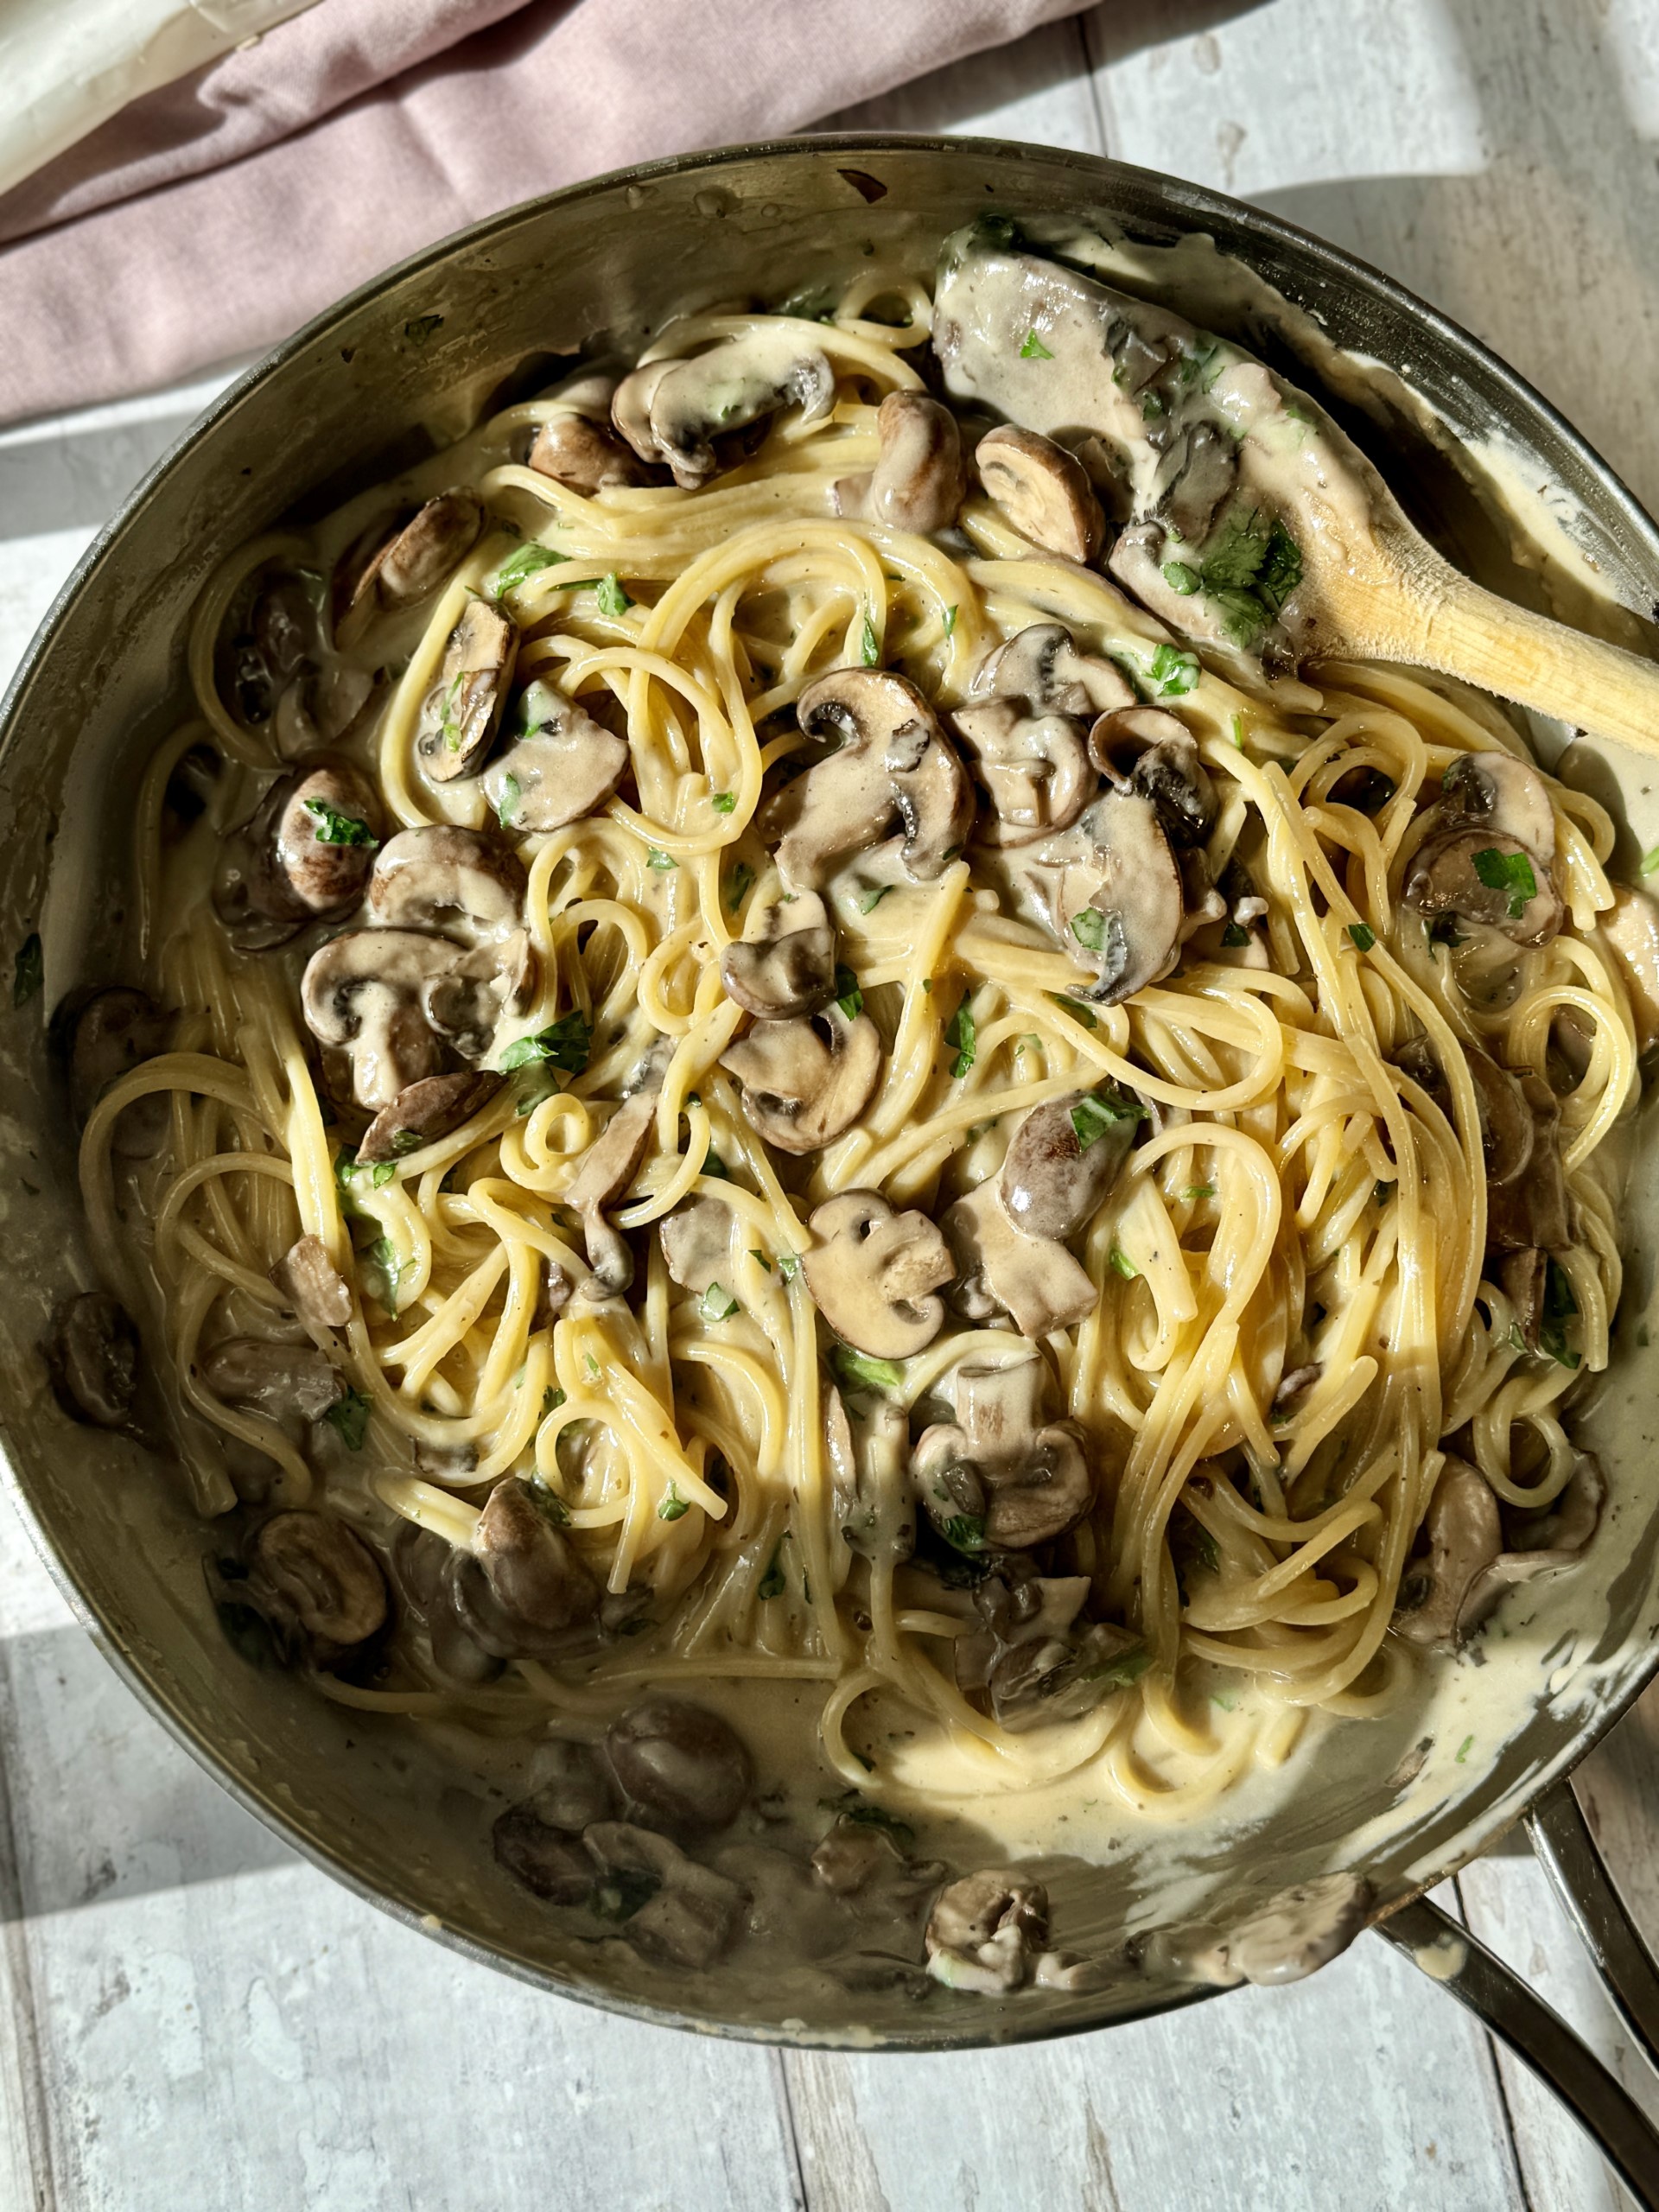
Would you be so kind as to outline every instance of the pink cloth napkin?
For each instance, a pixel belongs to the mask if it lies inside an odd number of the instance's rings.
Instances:
[[[494,211],[620,164],[786,131],[1079,9],[1088,0],[322,0],[251,47],[134,104],[0,200],[0,421],[138,391],[275,340],[380,269]]]

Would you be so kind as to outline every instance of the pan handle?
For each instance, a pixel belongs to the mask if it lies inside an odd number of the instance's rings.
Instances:
[[[1503,2041],[1561,2099],[1598,2145],[1645,2212],[1659,2212],[1659,2134],[1611,2075],[1554,2011],[1463,1927],[1425,1897],[1395,1910],[1376,1930],[1480,2018],[1490,2031]]]
[[[1595,1962],[1605,1988],[1649,2063],[1659,2069],[1659,1970],[1618,1892],[1569,1780],[1562,1779],[1537,1801],[1524,1822],[1534,1850]]]

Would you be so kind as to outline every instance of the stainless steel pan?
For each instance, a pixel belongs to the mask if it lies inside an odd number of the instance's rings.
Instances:
[[[79,566],[43,626],[0,715],[0,942],[43,931],[48,1010],[76,982],[120,976],[131,952],[123,867],[132,794],[166,695],[179,683],[182,623],[201,582],[235,544],[292,508],[317,512],[427,437],[453,432],[499,389],[549,375],[556,353],[632,344],[673,309],[741,294],[769,300],[867,258],[926,268],[942,234],[982,211],[1072,215],[1156,247],[1204,232],[1299,311],[1285,318],[1188,302],[1324,393],[1426,528],[1487,583],[1536,604],[1543,578],[1516,562],[1443,436],[1402,394],[1384,420],[1356,410],[1322,376],[1330,345],[1396,366],[1455,432],[1503,432],[1529,480],[1556,486],[1610,592],[1637,611],[1659,599],[1659,532],[1611,473],[1538,396],[1459,329],[1374,271],[1287,225],[1212,194],[1099,160],[1000,143],[856,137],[749,148],[653,165],[574,189],[482,224],[368,286],[276,351],[218,402],[137,492]],[[1402,1784],[1421,1713],[1333,1732],[1292,1798],[1253,1831],[1183,1865],[1177,1885],[1131,1852],[1109,1872],[1058,1859],[1045,1869],[1073,1925],[1087,1921],[1122,1966],[1106,1989],[1007,2002],[864,1996],[838,2012],[782,1974],[686,1985],[568,1939],[489,1863],[487,1798],[440,1745],[325,1705],[294,1681],[240,1664],[219,1634],[200,1571],[211,1541],[167,1471],[133,1446],[67,1425],[49,1398],[35,1346],[53,1301],[99,1274],[76,1202],[67,1121],[38,1021],[16,1016],[0,1044],[0,1121],[10,1248],[0,1296],[0,1406],[9,1480],[62,1586],[136,1692],[242,1802],[358,1892],[462,1951],[561,1992],[651,2018],[740,2035],[827,2041],[856,2026],[890,2048],[946,2047],[1075,2031],[1191,2001],[1204,1991],[1156,1961],[1166,1950],[1146,1939],[1174,1909],[1227,1926],[1294,1879],[1359,1865],[1389,1933],[1419,1953],[1433,1944],[1440,1978],[1519,2043],[1578,2106],[1647,2203],[1659,2203],[1659,2145],[1624,2097],[1559,2024],[1465,1939],[1449,1949],[1421,1896],[1529,1808],[1581,1887],[1594,1873],[1563,1777],[1640,1691],[1659,1661],[1659,1502],[1637,1349],[1624,1332],[1592,1421],[1616,1502],[1584,1567],[1580,1625],[1550,1649],[1523,1624],[1487,1656],[1536,1686],[1508,1741],[1427,1803]],[[1589,1906],[1624,2003],[1651,2037],[1659,2008],[1605,1885]],[[1659,1211],[1659,1162],[1643,1154],[1628,1212],[1634,1243],[1650,1248]]]

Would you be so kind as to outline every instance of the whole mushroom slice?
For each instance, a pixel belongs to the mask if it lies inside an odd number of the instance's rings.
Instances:
[[[811,738],[840,737],[840,748],[783,788],[766,806],[760,825],[767,840],[778,839],[776,859],[787,886],[795,890],[821,890],[839,862],[853,853],[868,850],[896,830],[902,830],[901,861],[913,881],[935,879],[965,840],[973,813],[973,794],[967,776],[926,701],[908,680],[887,671],[843,667],[830,671],[803,690],[797,709],[800,727]]]
[[[533,1496],[531,1484],[510,1475],[493,1487],[473,1533],[473,1551],[495,1597],[509,1615],[533,1629],[557,1634],[586,1626],[599,1611],[600,1589],[578,1552]]]
[[[965,481],[958,425],[953,411],[929,396],[918,391],[896,391],[887,394],[877,411],[876,426],[880,448],[874,469],[868,476],[840,480],[834,487],[837,512],[924,535],[947,529],[955,523],[963,499]]]
[[[310,1233],[302,1236],[269,1271],[270,1279],[319,1346],[326,1351],[334,1344],[334,1332],[348,1325],[352,1313],[351,1288],[333,1262],[321,1239]]]
[[[1556,853],[1555,810],[1546,779],[1531,763],[1505,752],[1493,750],[1462,754],[1447,767],[1442,779],[1440,810],[1449,825],[1458,819],[1490,829],[1524,847],[1547,868],[1554,865]]]
[[[415,1083],[441,1072],[443,1049],[425,1011],[426,993],[450,973],[459,957],[455,948],[442,938],[407,930],[377,928],[344,933],[322,946],[308,961],[302,979],[302,1004],[307,1025],[321,1044],[346,1052],[352,1070],[352,1095],[356,1103],[377,1114]]]
[[[537,680],[527,686],[521,700],[521,730],[507,748],[483,771],[481,788],[504,828],[518,835],[549,833],[594,812],[613,793],[631,759],[626,741],[601,725],[578,703],[547,683]]]
[[[1547,866],[1517,839],[1493,829],[1453,830],[1426,839],[1412,857],[1402,891],[1405,902],[1427,918],[1449,914],[1493,928],[1520,946],[1541,946],[1560,933],[1566,911]]]
[[[140,1346],[135,1325],[118,1301],[104,1292],[89,1292],[73,1296],[55,1306],[48,1335],[41,1348],[58,1406],[73,1421],[111,1430],[124,1429],[132,1415],[140,1375]]]
[[[480,597],[468,600],[448,639],[436,682],[422,706],[415,747],[429,778],[441,784],[474,775],[493,747],[505,706],[518,647],[518,628],[499,609]]]
[[[1071,631],[1057,621],[1027,626],[988,655],[970,679],[969,698],[1009,697],[1023,701],[1033,713],[1055,714],[1089,720],[1135,704],[1136,692],[1121,670],[1104,656],[1084,653],[1078,648]]]
[[[1518,1094],[1523,1120],[1501,1124],[1491,1108],[1490,1094],[1482,1097],[1483,1133],[1488,1163],[1487,1243],[1490,1249],[1502,1253],[1539,1248],[1548,1252],[1562,1250],[1572,1241],[1569,1202],[1560,1138],[1560,1106],[1547,1081],[1530,1072],[1518,1078],[1487,1062],[1504,1080],[1506,1108]],[[1469,1053],[1471,1072],[1485,1056]]]
[[[1085,1516],[1094,1502],[1094,1484],[1075,1425],[1047,1419],[1044,1407],[1051,1382],[1046,1360],[1035,1355],[1002,1365],[965,1364],[956,1371],[954,1393],[958,1421],[925,1429],[911,1456],[911,1476],[918,1498],[936,1528],[961,1550],[1026,1551],[1065,1535]]]
[[[958,709],[951,718],[953,728],[992,804],[993,820],[978,822],[978,835],[987,843],[1016,847],[1070,827],[1097,790],[1098,779],[1077,723],[1059,713],[1032,715],[1013,698],[997,697]]]
[[[359,771],[344,761],[323,761],[290,772],[273,784],[247,823],[226,842],[213,888],[214,909],[239,950],[264,950],[285,941],[309,922],[339,918],[361,900],[378,843],[382,812],[372,788]]]
[[[377,1115],[358,1146],[358,1163],[372,1165],[397,1159],[450,1135],[479,1112],[499,1091],[504,1078],[493,1072],[470,1071],[423,1078],[405,1089]]]
[[[842,1340],[874,1358],[906,1359],[931,1344],[944,1321],[944,1306],[935,1292],[951,1278],[951,1257],[938,1227],[918,1210],[896,1213],[879,1192],[850,1190],[816,1208],[808,1223],[816,1243],[802,1257],[803,1272],[817,1308]]]
[[[982,1870],[950,1883],[936,1899],[925,1928],[928,1974],[949,1988],[990,1995],[1005,1994],[1024,1986],[1036,1955],[1046,1948],[1048,1931],[1048,1901],[1046,1888],[1012,1870]]]
[[[644,1158],[655,1126],[659,1078],[623,1100],[600,1136],[589,1147],[563,1200],[580,1217],[596,1287],[601,1294],[613,1295],[626,1290],[634,1277],[633,1256],[626,1240],[605,1217],[632,1183]]]
[[[346,1381],[324,1352],[314,1347],[242,1335],[223,1340],[201,1357],[199,1373],[207,1389],[224,1402],[260,1414],[290,1434],[303,1424],[321,1419],[344,1395]]]
[[[659,1224],[658,1236],[670,1276],[675,1283],[701,1298],[715,1282],[728,1281],[731,1263],[731,1235],[734,1218],[731,1208],[716,1198],[697,1198],[678,1206]]]
[[[1093,1281],[1061,1242],[1017,1229],[1005,1208],[997,1183],[986,1182],[955,1203],[944,1216],[941,1226],[952,1250],[957,1284],[952,1300],[968,1319],[984,1321],[1006,1310],[1021,1333],[1035,1339],[1074,1325],[1095,1308],[1098,1296]]]
[[[527,931],[518,929],[497,943],[485,943],[453,958],[449,965],[423,986],[422,1002],[426,1019],[435,1033],[462,1058],[475,1066],[493,1052],[499,1027],[504,1018],[522,1016],[534,1001],[538,969]]]
[[[105,1091],[133,1069],[168,1049],[172,1022],[144,992],[127,986],[111,986],[74,1001],[53,1025],[59,1037],[67,1027],[71,1107],[78,1125],[83,1126]],[[166,1094],[154,1093],[133,1101],[117,1118],[110,1138],[113,1153],[126,1158],[152,1158],[165,1141],[171,1113]]]
[[[728,995],[747,1011],[763,1020],[785,1019],[815,1014],[835,996],[836,931],[823,899],[814,893],[802,893],[750,908],[745,939],[728,946],[720,959],[721,979]]]
[[[863,1111],[879,1080],[882,1055],[880,1031],[868,1014],[850,1018],[835,1003],[817,1015],[784,1021],[762,1020],[721,1055],[721,1063],[741,1084],[747,1114],[757,1131],[770,1145],[798,1155],[819,1149],[849,1129]]]
[[[326,1665],[375,1636],[387,1622],[389,1607],[385,1580],[374,1554],[345,1521],[329,1513],[298,1510],[279,1512],[261,1524],[251,1547],[251,1564],[257,1586],[271,1594],[280,1618],[289,1617],[304,1636],[316,1662]]]
[[[1115,1664],[1141,1647],[1142,1639],[1132,1630],[1106,1622],[1078,1622],[1092,1587],[1087,1576],[1020,1577],[1011,1570],[1027,1563],[1015,1559],[975,1586],[974,1605],[984,1627],[955,1639],[951,1651],[957,1685],[972,1703],[1014,1733],[1082,1716],[1124,1682]]]
[[[1203,845],[1214,830],[1217,803],[1214,785],[1200,759],[1197,741],[1176,715],[1164,709],[1135,705],[1101,717],[1090,731],[1089,751],[1096,766],[1153,802],[1169,840],[1179,849]]]
[[[1614,884],[1612,906],[1597,918],[1603,942],[1611,951],[1630,1000],[1638,1051],[1644,1052],[1659,1039],[1659,906],[1644,893]]]
[[[559,409],[538,427],[527,457],[527,467],[587,498],[607,488],[637,486],[652,481],[652,474],[611,426],[610,413],[616,378],[591,373],[564,387],[556,397],[561,403]]]
[[[886,1395],[869,1395],[855,1429],[839,1390],[826,1380],[822,1388],[825,1453],[835,1496],[836,1522],[844,1542],[863,1557],[903,1561],[914,1551],[915,1508],[906,1478],[910,1440],[907,1417],[902,1406]]]
[[[286,760],[296,760],[346,740],[359,728],[381,687],[381,677],[372,671],[340,664],[321,671],[307,663],[277,700],[274,722],[278,753]]]
[[[1013,1225],[1029,1237],[1067,1240],[1090,1221],[1115,1184],[1130,1153],[1144,1109],[1135,1101],[1077,1091],[1030,1109],[1015,1127],[996,1185],[1003,1209]]]
[[[404,830],[388,842],[376,860],[366,887],[370,917],[378,926],[395,930],[461,931],[468,944],[500,942],[520,927],[527,880],[523,865],[512,850],[477,832],[448,823]]]
[[[1229,631],[1226,602],[1208,593],[1183,593],[1170,583],[1164,572],[1183,549],[1172,542],[1161,522],[1138,520],[1118,532],[1105,563],[1109,575],[1141,604],[1178,634],[1224,652],[1235,645]]]
[[[620,1934],[641,1955],[656,1963],[696,1972],[706,1970],[722,1955],[736,1935],[746,1893],[737,1883],[691,1859],[667,1837],[624,1821],[593,1823],[584,1833],[583,1842],[598,1872],[594,1905],[604,1917],[620,1920]]]
[[[1423,1522],[1429,1543],[1427,1557],[1408,1563],[1392,1624],[1395,1634],[1419,1646],[1448,1646],[1456,1640],[1463,1606],[1477,1578],[1497,1558],[1503,1548],[1501,1521],[1496,1496],[1479,1470],[1462,1459],[1447,1455]]]
[[[1097,556],[1104,537],[1104,516],[1083,463],[1065,448],[1034,431],[1005,425],[988,433],[976,446],[975,459],[984,489],[1015,530],[1039,549],[1085,565]]]
[[[725,1719],[708,1708],[681,1698],[654,1692],[633,1702],[607,1728],[604,1744],[612,1771],[628,1803],[629,1818],[647,1827],[700,1833],[728,1827],[747,1800],[753,1783],[747,1748]]]
[[[257,728],[269,721],[278,700],[307,665],[317,643],[316,613],[303,580],[289,569],[266,571],[253,598],[245,630],[230,642],[230,673],[238,713],[245,723]]]
[[[1084,810],[1073,827],[1033,849],[1048,885],[1052,925],[1069,957],[1094,978],[1077,994],[1096,1003],[1116,1004],[1167,975],[1177,963],[1186,912],[1183,877],[1155,804],[1139,791],[1109,790]]]
[[[835,401],[835,372],[823,353],[804,336],[800,326],[780,318],[721,340],[690,359],[652,363],[633,372],[619,385],[613,405],[613,423],[643,461],[666,462],[680,487],[696,489],[719,472],[721,463],[715,441],[789,404],[799,407],[804,425],[827,417]]]
[[[470,491],[452,489],[427,502],[411,518],[388,530],[384,521],[372,525],[355,541],[336,565],[332,585],[334,640],[342,650],[356,645],[378,615],[411,606],[431,593],[458,566],[481,535],[486,518],[483,505]]]

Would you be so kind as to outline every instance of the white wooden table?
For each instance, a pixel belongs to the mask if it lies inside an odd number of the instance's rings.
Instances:
[[[1571,2125],[1451,2002],[1372,1938],[1310,1982],[1041,2049],[941,2058],[785,2055],[645,2029],[532,1993],[392,1924],[300,1861],[222,1794],[137,1706],[79,1631],[0,1500],[0,2212],[1187,2212],[1600,2211],[1623,2201]],[[1121,156],[1254,199],[1357,250],[1466,322],[1542,385],[1649,502],[1659,505],[1659,0],[1116,0],[1094,14],[938,75],[836,123],[1020,137]],[[218,385],[218,380],[0,435],[0,673],[8,670],[92,531]],[[1659,2099],[1609,2013],[1531,1857],[1519,1853],[1471,1869],[1448,1901],[1580,2027],[1656,2112]],[[1596,1764],[1584,1791],[1632,1897],[1659,1929],[1659,1711],[1637,1714]]]

